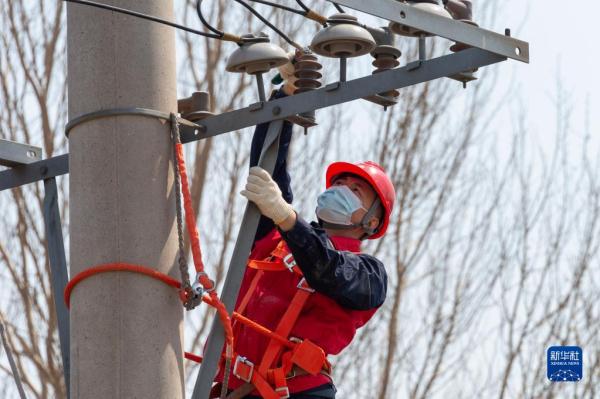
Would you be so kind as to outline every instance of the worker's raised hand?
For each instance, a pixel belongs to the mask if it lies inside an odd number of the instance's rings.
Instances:
[[[245,190],[241,190],[241,194],[251,201],[255,203],[263,215],[273,220],[275,224],[279,224],[286,220],[291,215],[294,213],[292,206],[283,199],[281,191],[276,183],[271,177],[267,171],[257,166],[250,168]]]
[[[279,67],[278,69],[282,79],[284,80],[283,91],[288,95],[292,95],[296,89],[295,83],[298,79],[294,76],[295,70],[294,61],[295,57],[300,53],[296,50],[295,52],[290,52],[287,54],[289,61],[285,64]]]

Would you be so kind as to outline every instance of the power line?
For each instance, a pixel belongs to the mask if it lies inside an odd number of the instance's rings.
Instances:
[[[338,12],[342,13],[346,13],[345,12],[342,7],[338,4],[334,2],[332,2],[332,3]]]
[[[63,0],[65,1],[94,7],[112,11],[148,20],[173,27],[184,31],[206,37],[217,39],[223,39],[223,35],[212,34],[193,29],[186,26],[182,25],[166,20],[153,16],[130,10],[105,4],[86,0]]]
[[[309,12],[310,10],[310,8],[305,5],[301,0],[296,0],[296,4],[297,3],[303,8],[305,12]]]
[[[273,7],[285,10],[289,12],[295,13],[300,15],[305,16],[307,12],[306,10],[298,10],[293,8],[268,1],[264,0],[251,0],[249,1],[255,2]]]
[[[291,39],[284,33],[262,16],[258,11],[248,4],[241,0],[234,0],[238,3],[243,6],[247,9],[255,16],[285,40],[289,44],[296,48],[301,49],[302,47]],[[198,16],[201,22],[205,27],[221,37],[226,36],[226,33],[212,26],[204,17],[202,13],[201,6],[203,0],[198,0],[196,4],[196,8]],[[281,8],[285,7],[262,0],[257,1],[257,2],[269,5],[274,7]],[[298,11],[290,8],[286,6],[284,9],[292,10],[294,12],[298,12],[304,15],[304,13]]]
[[[196,4],[196,8],[197,14],[202,24],[208,29],[221,37],[224,36],[225,33],[209,24],[209,23],[203,16],[201,8],[202,0],[198,0]]]
[[[302,49],[302,46],[295,42],[291,39],[284,33],[276,27],[265,18],[256,10],[248,4],[241,0],[234,0],[246,8],[254,15],[260,20],[264,23],[283,38],[287,43],[294,47],[298,49]]]

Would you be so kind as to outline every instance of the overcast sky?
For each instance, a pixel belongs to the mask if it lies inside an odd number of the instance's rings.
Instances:
[[[600,100],[600,79],[598,73],[600,58],[598,42],[598,16],[600,12],[600,3],[596,0],[580,0],[568,2],[553,0],[506,0],[493,29],[500,32],[505,27],[512,27],[513,35],[530,43],[530,65],[510,61],[494,67],[508,76],[513,76],[520,84],[519,92],[528,109],[528,126],[532,134],[542,137],[547,130],[553,131],[555,127],[555,96],[557,77],[560,76],[562,86],[569,95],[574,111],[573,118],[574,128],[583,130],[586,110],[589,109],[589,126],[591,135],[597,138],[600,125],[597,114]]]
[[[515,94],[490,127],[495,130],[509,128],[521,110],[525,110],[527,133],[529,139],[542,145],[555,142],[551,136],[556,130],[556,95],[558,78],[573,110],[571,130],[582,133],[587,123],[590,136],[596,143],[600,142],[600,121],[597,115],[600,104],[600,78],[597,71],[600,64],[600,54],[598,42],[597,18],[600,13],[600,2],[596,0],[580,0],[569,2],[554,0],[504,0],[500,6],[493,26],[481,26],[503,34],[505,28],[511,28],[512,36],[530,43],[530,64],[510,60],[488,67],[496,70],[500,75],[497,96],[501,95],[502,88],[510,78],[516,86]],[[357,108],[355,121],[359,126],[368,123]],[[477,6],[485,0],[473,0],[476,16]],[[368,21],[364,13],[361,18]],[[396,40],[401,44],[403,37]],[[403,63],[409,62],[404,58]]]

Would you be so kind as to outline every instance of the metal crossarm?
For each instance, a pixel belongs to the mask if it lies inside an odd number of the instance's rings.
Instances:
[[[24,165],[17,166],[5,171],[0,172],[0,191],[17,187],[49,178],[54,177],[68,173],[69,169],[68,154],[64,154],[58,156]]]
[[[41,159],[42,148],[2,139],[0,139],[0,165],[12,167],[20,165],[32,163]]]
[[[276,118],[285,118],[298,114],[336,105],[395,89],[402,88],[439,78],[451,76],[461,72],[474,69],[506,60],[506,57],[491,53],[480,49],[473,48],[456,53],[428,60],[411,63],[403,67],[356,79],[349,81],[332,83],[322,88],[267,102],[255,104],[245,108],[210,117],[198,123],[203,127],[201,131],[194,130],[187,127],[181,127],[181,141],[185,143],[256,125],[267,122]]]
[[[336,82],[319,89],[283,98],[251,105],[247,107],[206,118],[199,123],[201,130],[186,126],[181,126],[181,142],[187,143],[268,122],[276,118],[280,119],[307,112],[367,97],[378,93],[409,86],[444,77],[451,76],[466,70],[470,70],[507,60],[506,57],[475,48],[424,61],[413,62],[403,67],[345,82]],[[0,191],[52,177],[68,173],[68,154],[58,156],[0,172]]]
[[[336,0],[335,2],[341,5],[404,25],[421,31],[426,32],[478,48],[509,58],[528,63],[529,59],[529,46],[527,42],[448,18],[442,17],[396,0],[379,0],[375,1],[355,0]]]

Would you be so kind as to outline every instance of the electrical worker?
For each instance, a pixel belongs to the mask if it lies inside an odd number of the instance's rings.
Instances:
[[[345,163],[337,162],[328,166],[326,174],[326,190],[318,196],[316,211],[318,222],[308,223],[295,212],[291,204],[293,198],[286,160],[292,133],[292,123],[284,122],[273,176],[257,165],[269,124],[257,125],[252,142],[249,174],[243,195],[256,204],[262,214],[236,305],[236,312],[251,320],[253,325],[234,319],[234,334],[235,356],[228,383],[231,393],[226,397],[231,399],[248,398],[335,398],[336,390],[331,377],[331,367],[325,355],[337,355],[351,343],[356,331],[368,321],[386,299],[387,277],[383,264],[377,258],[360,252],[363,239],[377,239],[386,233],[395,198],[394,187],[382,168],[374,162]],[[287,80],[282,88],[271,97],[279,98],[293,93],[293,80],[283,67],[281,75]],[[222,363],[216,381],[222,382],[224,372]],[[268,335],[256,326],[268,329],[278,336]],[[217,383],[212,392],[217,395],[221,388]]]

